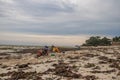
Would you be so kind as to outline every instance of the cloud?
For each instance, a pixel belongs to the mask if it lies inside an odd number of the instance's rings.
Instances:
[[[1,3],[13,4],[15,2],[12,0],[0,0]]]
[[[3,16],[10,17],[9,19],[13,20],[15,22],[21,23],[20,22],[25,24],[27,22],[31,23],[51,22],[58,21],[56,22],[71,21],[75,21],[73,20],[82,21],[94,21],[96,20],[106,22],[106,21],[115,20],[120,21],[119,13],[120,15],[119,7],[120,1],[106,0],[107,1],[101,0],[85,0],[87,1],[79,0],[48,0],[50,1],[46,0],[9,0],[13,2],[12,3],[8,3],[8,0],[1,0],[2,3],[0,11],[1,10],[2,10],[0,14]]]
[[[7,32],[22,33],[26,34],[43,35],[54,35],[59,36],[68,35],[66,36],[75,35],[73,36],[80,35],[108,35],[113,36],[120,35],[120,31],[119,33],[120,27],[120,11],[119,9],[120,5],[120,1],[118,0],[117,1],[113,0],[0,0],[0,32]]]

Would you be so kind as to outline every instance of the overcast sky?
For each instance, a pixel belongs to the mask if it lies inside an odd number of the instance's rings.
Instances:
[[[115,36],[120,36],[120,0],[0,0],[0,44],[19,44],[30,45],[53,45],[51,44],[60,45],[72,45],[81,44],[87,39],[91,36],[96,35],[112,37]]]

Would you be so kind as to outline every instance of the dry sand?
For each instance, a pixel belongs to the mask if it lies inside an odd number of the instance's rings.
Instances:
[[[32,49],[36,49],[36,47],[22,47],[0,46],[0,80],[120,80],[120,46],[109,46],[89,47],[82,47],[81,50],[75,51],[67,51],[64,53],[55,53],[55,56],[51,56],[49,53],[49,56],[42,56],[38,58],[35,58],[35,55],[37,54],[29,53],[28,54],[29,50],[27,53],[25,53],[20,50]]]

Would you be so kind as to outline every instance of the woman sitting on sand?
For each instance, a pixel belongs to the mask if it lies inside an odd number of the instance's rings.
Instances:
[[[48,55],[48,46],[45,46],[43,49],[39,50],[38,49],[37,56],[37,57],[44,56],[44,55]]]

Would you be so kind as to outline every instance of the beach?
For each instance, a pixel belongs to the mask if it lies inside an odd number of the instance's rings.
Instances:
[[[34,47],[16,46],[0,46],[0,80],[120,80],[120,46],[107,46],[89,47],[81,47],[81,49],[79,50],[69,51],[65,51],[65,53],[49,53],[49,55],[47,56],[42,56],[38,58],[35,57],[37,53],[35,53],[38,49],[39,51],[39,47]]]

